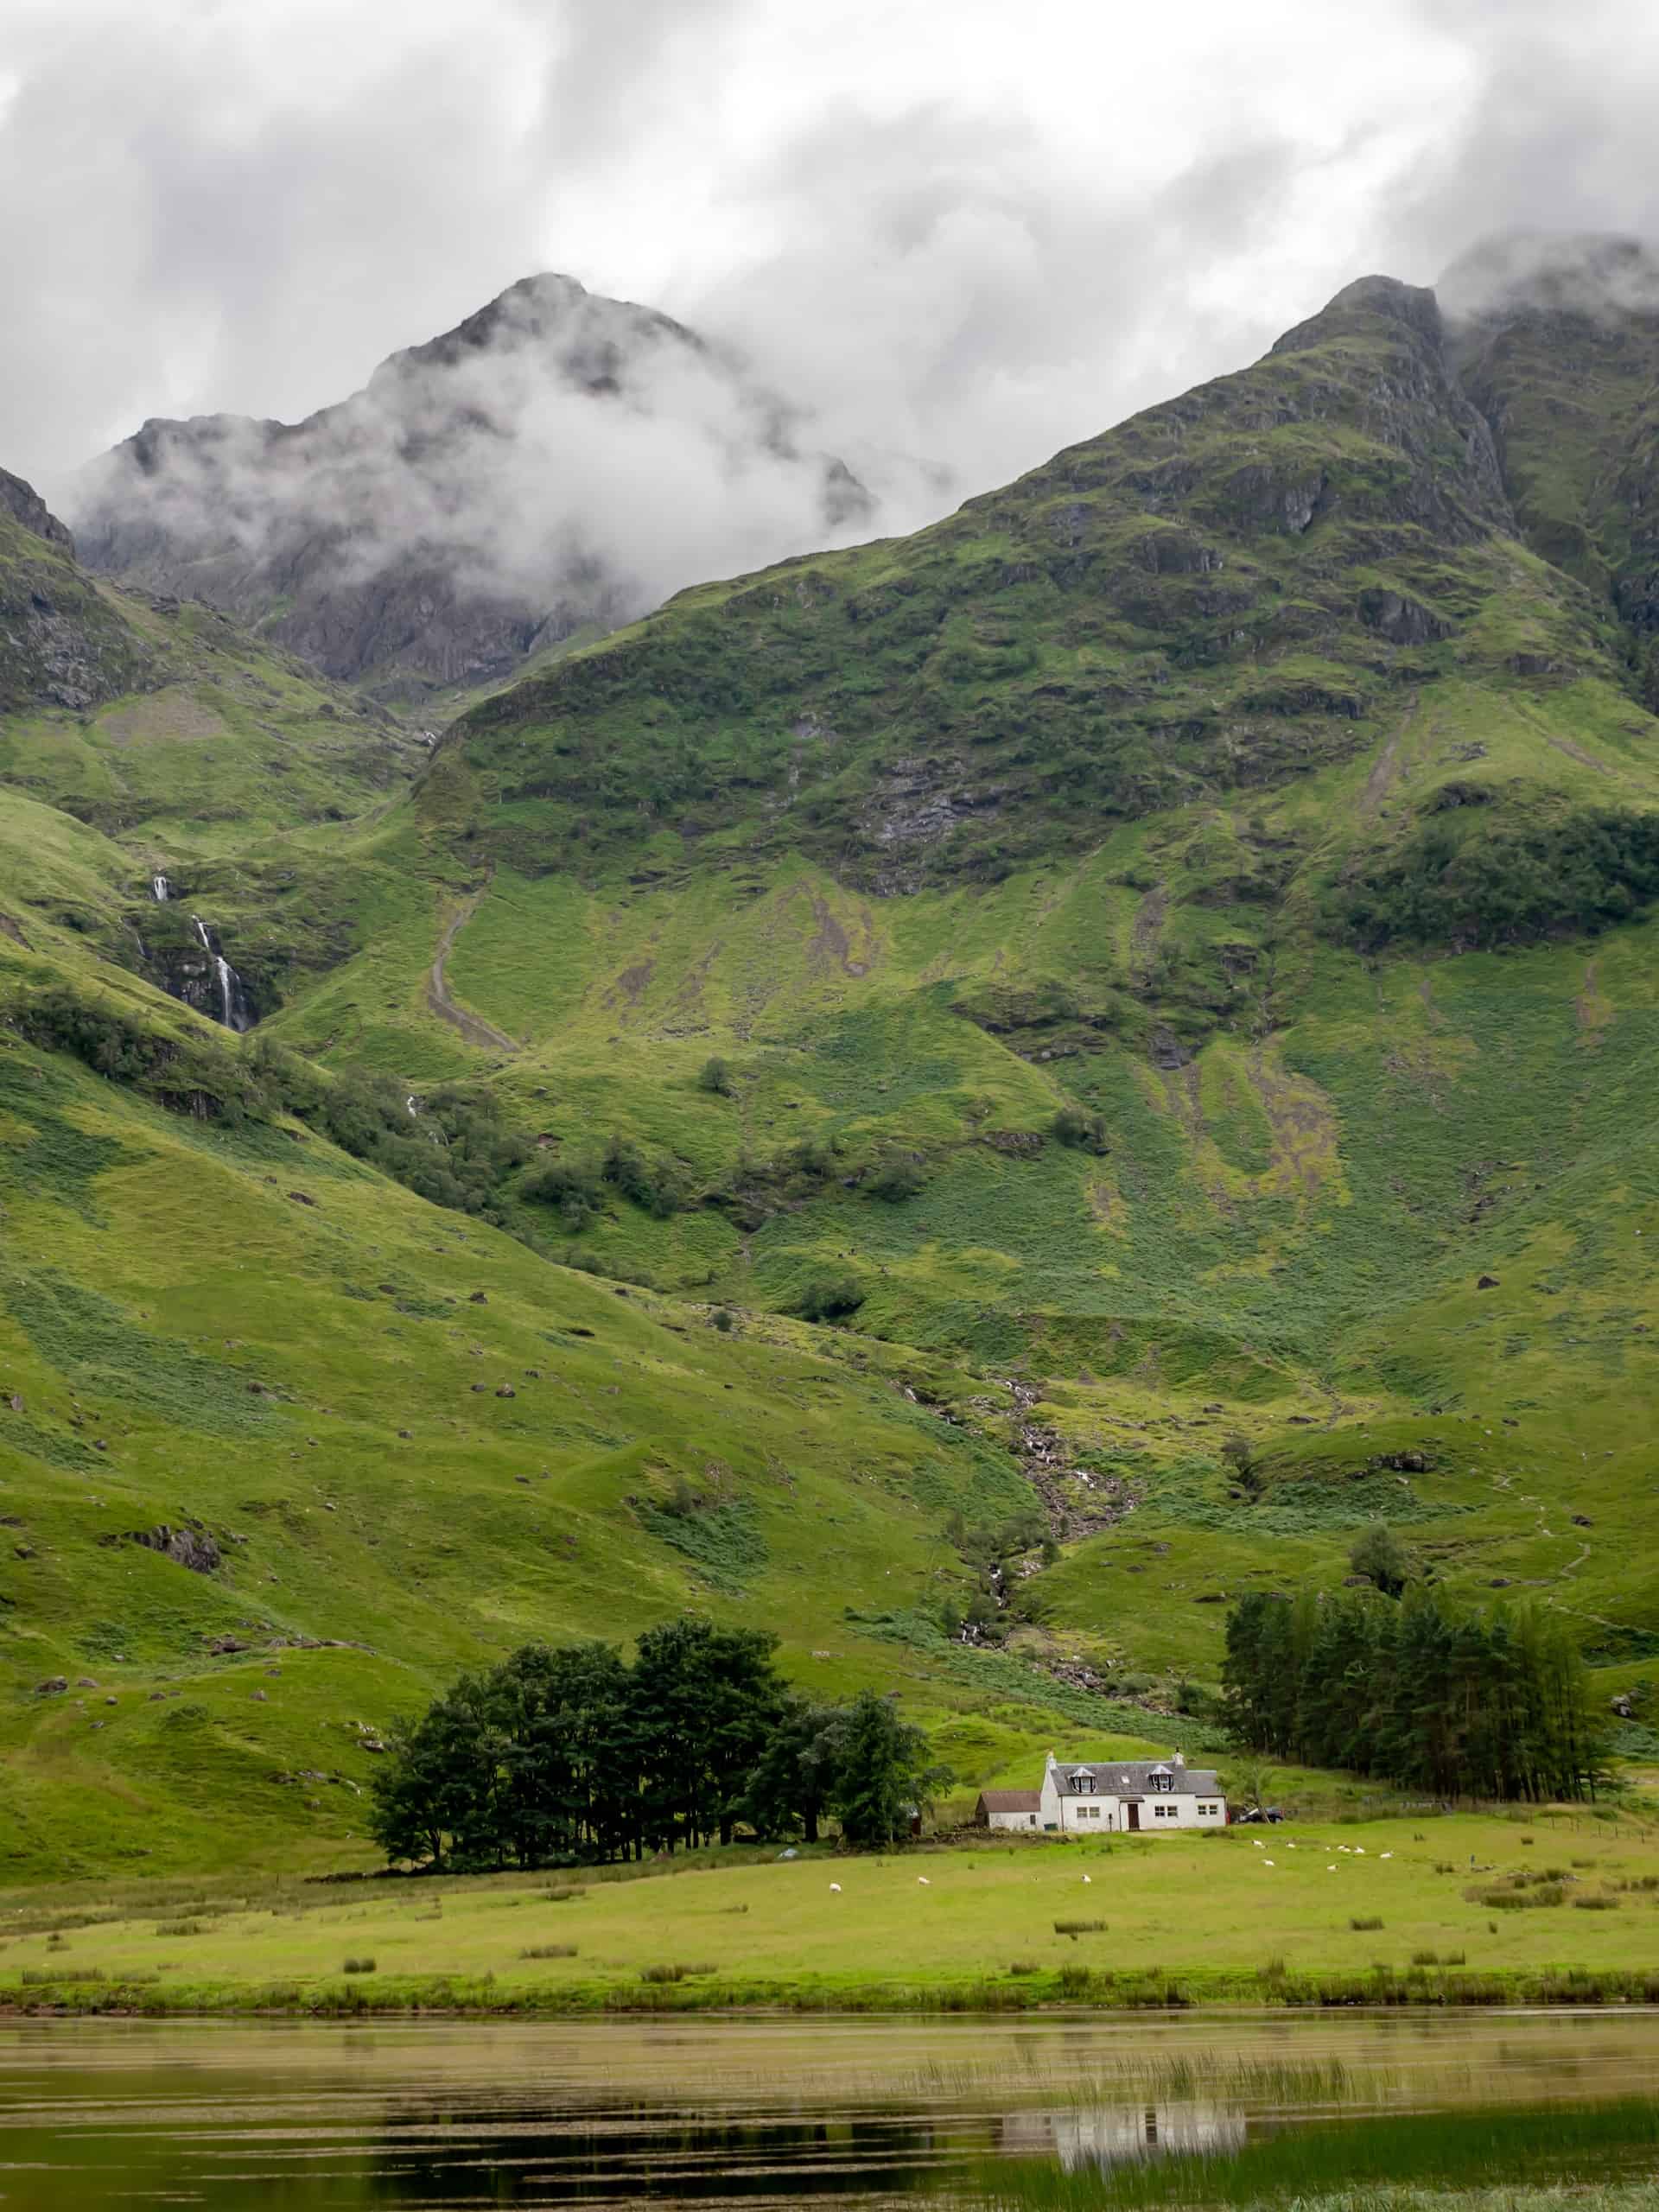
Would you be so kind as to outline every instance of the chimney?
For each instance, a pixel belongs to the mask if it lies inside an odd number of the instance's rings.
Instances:
[[[1182,1768],[1185,1764],[1184,1755],[1178,1751],[1172,1754],[1172,1764],[1177,1768]]]

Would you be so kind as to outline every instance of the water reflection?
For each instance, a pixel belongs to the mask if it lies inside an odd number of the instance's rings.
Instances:
[[[1000,2123],[998,2148],[1009,2155],[1025,2158],[1048,2156],[1067,2171],[1091,2166],[1105,2168],[1154,2157],[1214,2155],[1242,2145],[1249,2124],[1243,2109],[1166,2102],[1055,2113],[1038,2111],[1009,2115]]]
[[[1402,2113],[1496,2100],[1611,2097],[1650,2088],[1659,2052],[1659,2018],[1626,2013],[1586,2016],[1383,2016],[1379,2018],[1033,2017],[1019,2020],[700,2020],[681,2024],[310,2025],[42,2022],[0,2028],[0,2205],[14,2212],[190,2203],[213,2212],[385,2212],[386,2208],[556,2205],[912,2206],[962,2201],[963,2177],[1006,2158],[1046,2160],[1071,2171],[1170,2157],[1224,2156],[1266,2129],[1295,2128],[1333,2112]]]

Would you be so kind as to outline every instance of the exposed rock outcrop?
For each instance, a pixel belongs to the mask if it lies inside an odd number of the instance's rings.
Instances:
[[[79,569],[70,534],[27,482],[0,469],[0,713],[32,711],[42,708],[81,711],[139,685],[153,662],[153,652]]]

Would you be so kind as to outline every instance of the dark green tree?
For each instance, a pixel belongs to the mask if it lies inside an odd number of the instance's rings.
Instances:
[[[645,1839],[659,1848],[730,1839],[748,1780],[784,1708],[785,1689],[772,1660],[779,1639],[768,1631],[718,1628],[705,1621],[685,1618],[642,1634],[629,1684],[626,1735],[639,1778]]]
[[[930,1742],[923,1729],[900,1720],[893,1698],[867,1690],[857,1698],[848,1713],[843,1747],[832,1802],[846,1840],[861,1848],[881,1848],[909,1835],[912,1819],[927,1809],[939,1791],[955,1779],[949,1767],[931,1763]]]
[[[1350,1551],[1351,1571],[1363,1576],[1384,1594],[1390,1597],[1401,1596],[1414,1572],[1411,1557],[1395,1534],[1382,1522],[1372,1524],[1358,1535]]]
[[[620,1764],[629,1672],[615,1648],[595,1642],[569,1648],[525,1646],[493,1672],[488,1682],[493,1720],[506,1741],[500,1809],[510,1849],[522,1866],[613,1857],[626,1840],[630,1797]]]
[[[410,1729],[394,1736],[389,1757],[372,1779],[368,1831],[392,1861],[471,1866],[501,1865],[507,1855],[502,1805],[507,1742],[496,1723],[487,1678],[464,1675]]]
[[[1237,1740],[1253,1749],[1312,1764],[1343,1766],[1444,1797],[1574,1798],[1593,1794],[1603,1753],[1582,1661],[1563,1620],[1532,1611],[1516,1616],[1458,1611],[1433,1590],[1409,1584],[1399,1603],[1370,1592],[1294,1603],[1256,1593],[1242,1599],[1229,1616],[1223,1710]]]
[[[768,1738],[747,1783],[742,1815],[762,1837],[801,1834],[809,1844],[819,1841],[821,1822],[837,1789],[849,1718],[843,1707],[817,1704],[792,1695]]]

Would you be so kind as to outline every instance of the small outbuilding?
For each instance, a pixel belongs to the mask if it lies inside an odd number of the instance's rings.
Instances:
[[[1040,1827],[1041,1794],[1036,1789],[982,1791],[977,1801],[975,1817],[976,1825],[989,1829],[1033,1831]]]

